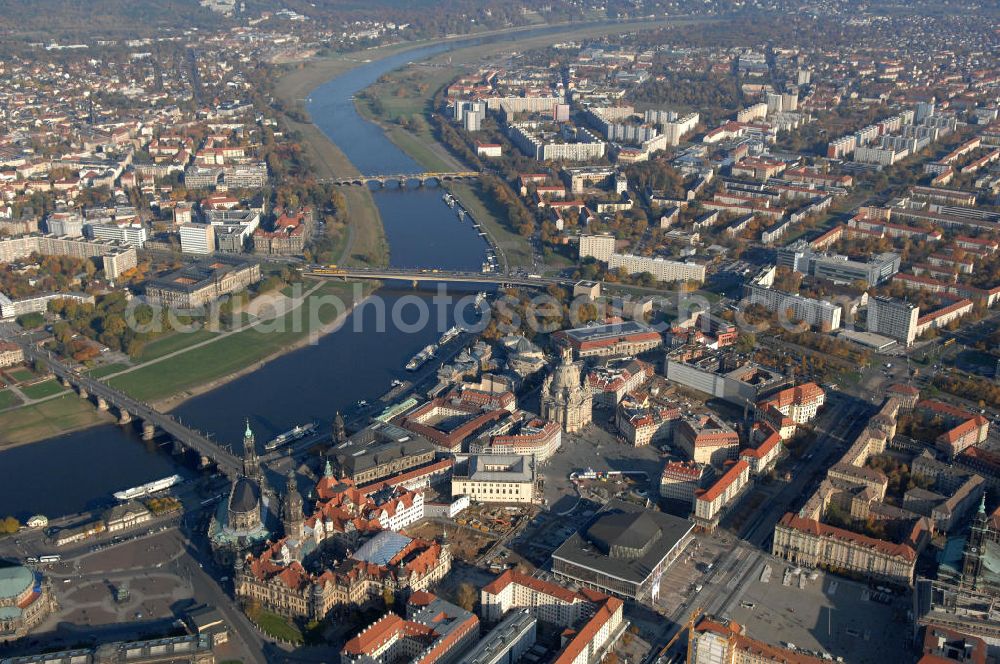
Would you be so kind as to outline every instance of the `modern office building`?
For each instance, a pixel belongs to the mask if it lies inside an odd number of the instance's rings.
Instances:
[[[867,262],[852,260],[843,255],[827,254],[814,251],[810,243],[804,240],[799,240],[777,250],[776,264],[780,267],[786,267],[798,272],[842,283],[850,283],[856,281],[863,281],[872,286],[877,285],[889,279],[900,270],[901,255],[890,252],[875,255]]]
[[[660,512],[652,511],[628,502],[612,499],[591,520],[582,530],[572,535],[552,554],[553,572],[556,578],[586,588],[591,588],[613,596],[640,601],[655,600],[659,594],[660,578],[667,567],[675,561],[690,541],[693,525],[690,521]]]
[[[129,641],[109,642],[67,650],[11,657],[0,660],[0,664],[123,664],[164,664],[170,662],[192,664],[215,664],[216,658],[213,649],[218,637],[218,630],[211,632],[141,641]]]
[[[897,300],[882,296],[877,296],[869,300],[866,329],[871,332],[895,339],[907,346],[911,346],[916,337],[920,310],[918,306],[906,301]]]
[[[31,313],[42,313],[47,311],[49,302],[56,300],[71,300],[78,303],[95,304],[94,296],[86,293],[72,292],[52,292],[32,295],[12,300],[0,292],[0,318],[9,319]]]
[[[87,238],[99,240],[117,242],[134,246],[141,249],[147,240],[147,230],[140,222],[122,224],[110,223],[84,223],[84,232]]]
[[[758,282],[759,276],[744,285],[744,295],[747,305],[758,305],[773,313],[788,317],[790,321],[800,321],[814,327],[827,331],[837,330],[841,327],[842,308],[830,302],[806,297],[765,286]]]
[[[778,372],[747,361],[727,349],[715,350],[699,344],[687,344],[668,351],[665,360],[665,374],[668,379],[694,389],[731,402],[741,407],[759,401],[761,397],[781,387],[789,382],[787,378]]]
[[[189,223],[179,226],[179,232],[182,252],[193,254],[210,254],[215,252],[215,226],[208,224]]]

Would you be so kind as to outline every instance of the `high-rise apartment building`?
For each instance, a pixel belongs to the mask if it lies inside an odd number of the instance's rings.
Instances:
[[[868,308],[867,331],[895,339],[908,346],[912,345],[917,333],[917,325],[919,317],[919,307],[911,303],[880,296],[870,299]]]
[[[610,235],[580,235],[579,258],[593,257],[598,260],[604,262],[608,262],[615,249],[615,238]]]

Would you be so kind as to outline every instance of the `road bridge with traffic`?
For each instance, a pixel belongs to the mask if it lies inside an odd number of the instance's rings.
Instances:
[[[320,181],[337,186],[364,186],[372,184],[378,184],[383,187],[392,182],[396,182],[400,187],[405,188],[409,186],[421,187],[433,181],[444,182],[477,178],[480,174],[475,171],[457,171],[455,172],[434,172],[391,174],[380,174],[360,175],[347,178],[333,179],[325,179]]]
[[[516,275],[497,272],[480,272],[428,269],[366,268],[316,268],[305,271],[304,276],[350,280],[398,280],[416,283],[423,282],[445,282],[464,283],[545,288],[550,285],[573,286],[574,280],[561,277],[548,277],[537,275]]]
[[[234,478],[242,469],[242,460],[230,451],[201,432],[183,424],[171,415],[160,412],[145,402],[140,401],[101,381],[83,374],[65,364],[49,351],[29,345],[22,345],[26,360],[43,362],[65,387],[73,387],[82,398],[92,398],[100,410],[106,411],[113,408],[119,415],[119,423],[124,425],[136,420],[141,422],[143,439],[151,440],[158,429],[168,434],[173,439],[176,451],[192,450],[200,456],[203,464],[215,463],[221,473]]]

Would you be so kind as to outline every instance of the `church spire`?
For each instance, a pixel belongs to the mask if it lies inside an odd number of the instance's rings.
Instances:
[[[298,489],[294,470],[290,470],[288,474],[282,513],[282,521],[286,536],[293,539],[299,539],[302,535],[304,515],[303,510],[303,500]]]
[[[249,417],[246,420],[246,428],[244,436],[243,473],[244,476],[257,482],[262,489],[262,475],[260,467],[259,459],[256,448],[255,437],[249,423]]]
[[[333,426],[333,436],[332,436],[334,444],[342,443],[346,438],[346,431],[345,422],[340,411],[337,411],[335,415]]]

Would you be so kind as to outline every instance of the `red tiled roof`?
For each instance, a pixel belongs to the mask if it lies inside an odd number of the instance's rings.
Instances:
[[[880,551],[889,555],[902,558],[910,562],[916,560],[916,553],[911,547],[905,544],[899,544],[866,536],[820,522],[816,520],[799,517],[793,513],[786,513],[780,521],[781,525],[817,536],[837,539]]]
[[[583,627],[578,630],[560,654],[554,659],[553,664],[568,664],[575,661],[579,654],[584,651],[594,639],[600,629],[622,611],[623,601],[614,597],[607,597]]]
[[[500,593],[509,585],[513,583],[527,587],[539,592],[569,603],[580,599],[579,595],[557,584],[538,579],[513,570],[507,570],[487,585],[483,587],[483,591],[495,595]]]
[[[701,500],[711,502],[718,498],[722,493],[740,477],[742,473],[749,470],[749,465],[746,461],[741,459],[730,467],[722,477],[703,493],[697,496],[697,500]]]

